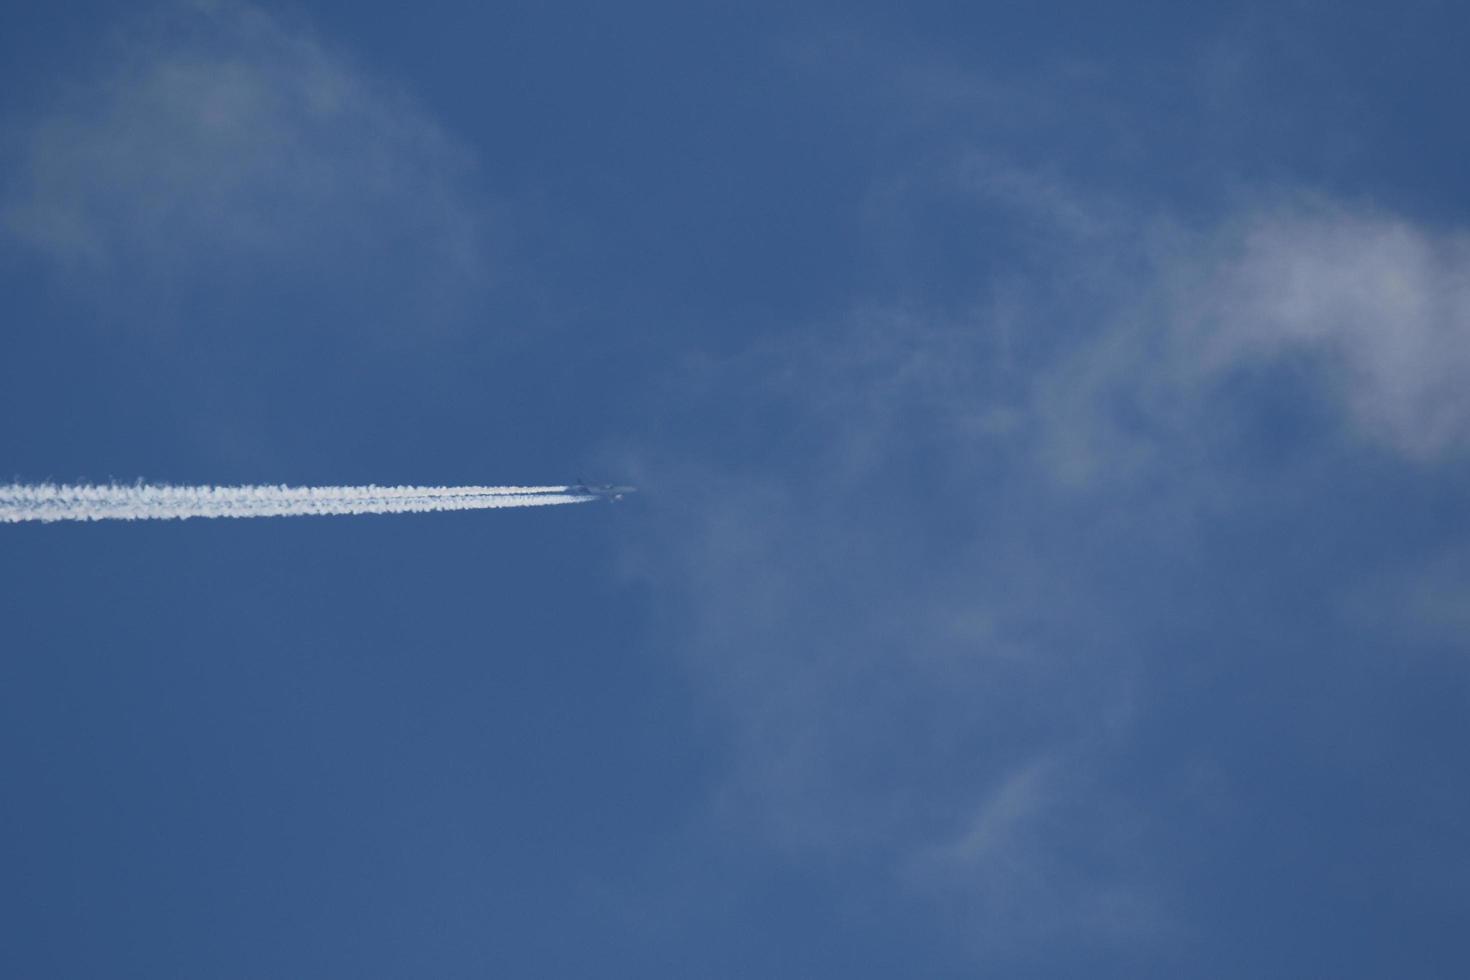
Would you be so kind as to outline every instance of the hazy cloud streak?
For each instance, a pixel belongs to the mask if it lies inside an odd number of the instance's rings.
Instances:
[[[46,259],[74,296],[99,299],[109,315],[137,306],[149,312],[133,324],[138,330],[226,330],[220,316],[188,318],[179,311],[228,291],[257,298],[274,289],[372,316],[319,316],[320,329],[361,332],[364,322],[388,323],[413,336],[455,323],[482,298],[492,277],[490,212],[474,181],[475,157],[403,92],[295,25],[246,3],[167,3],[152,15],[127,19],[119,28],[108,59],[78,68],[73,85],[37,106],[31,118],[9,124],[0,172],[0,246],[15,244]],[[260,334],[267,324],[249,323],[235,328]]]

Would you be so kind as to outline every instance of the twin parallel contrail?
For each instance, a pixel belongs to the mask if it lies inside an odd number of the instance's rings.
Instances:
[[[225,486],[0,484],[0,523],[76,521],[380,514],[508,508],[581,503],[597,499],[595,495],[572,492],[586,488],[565,486],[502,486],[426,487],[332,486],[310,487],[266,486]]]

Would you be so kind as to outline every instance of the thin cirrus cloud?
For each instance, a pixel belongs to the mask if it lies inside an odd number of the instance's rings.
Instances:
[[[1253,217],[1220,237],[1223,246],[1210,252],[1221,260],[1197,297],[1179,297],[1180,317],[1198,338],[1200,363],[1214,373],[1277,358],[1306,355],[1312,359],[1362,435],[1412,458],[1425,461],[1470,448],[1470,282],[1470,236],[1461,231],[1426,229],[1399,217],[1370,210],[1321,205]]]
[[[1080,293],[1091,327],[1077,332],[1070,350],[1035,371],[1027,387],[1028,436],[1053,480],[1083,489],[1178,468],[1181,458],[1208,467],[1222,437],[1259,409],[1238,387],[1252,378],[1283,394],[1283,382],[1295,388],[1284,401],[1315,412],[1360,449],[1382,449],[1400,460],[1428,464],[1454,459],[1470,447],[1470,396],[1462,380],[1470,373],[1470,237],[1460,230],[1428,228],[1393,214],[1305,195],[1291,203],[1245,209],[1202,231],[1158,219],[1114,230],[1104,241],[1076,241],[1067,261],[1095,270],[1077,277],[1094,284]]]
[[[69,285],[116,308],[143,297],[152,313],[190,293],[278,286],[325,297],[353,292],[406,312],[445,312],[483,287],[489,265],[485,211],[470,189],[471,157],[405,97],[298,30],[247,4],[169,4],[133,21],[113,42],[117,70],[82,76],[26,128],[0,206],[0,227],[10,240],[49,258]]]
[[[1024,211],[1042,228],[1033,258],[978,286],[972,312],[875,304],[702,370],[713,399],[737,404],[752,391],[782,403],[785,423],[749,437],[801,447],[799,464],[682,460],[647,479],[711,499],[673,502],[638,566],[682,597],[668,626],[732,726],[733,763],[722,798],[785,850],[863,854],[911,890],[963,911],[964,928],[985,950],[1039,948],[1056,936],[1120,945],[1173,941],[1190,914],[1171,899],[1188,885],[1162,870],[1148,842],[1150,814],[1195,798],[1208,762],[1178,758],[1138,786],[1128,769],[1139,719],[1160,708],[1144,694],[1174,673],[1169,637],[1229,632],[1213,596],[1238,589],[1236,555],[1217,553],[1219,528],[1287,515],[1320,484],[1384,451],[1399,465],[1450,460],[1465,447],[1470,405],[1462,386],[1470,346],[1464,237],[1344,203],[1254,207],[1194,230],[1118,202],[1099,206],[1061,186],[997,179],[989,172],[984,205]],[[1265,552],[1251,559],[1261,580],[1314,595],[1354,596],[1379,570],[1313,566],[1293,571]],[[1262,456],[1262,391],[1241,378],[1279,389],[1270,396],[1316,421],[1294,432],[1293,451],[1310,465],[1278,467]]]

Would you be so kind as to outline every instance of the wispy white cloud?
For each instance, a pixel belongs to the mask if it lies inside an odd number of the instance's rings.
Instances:
[[[1176,926],[1162,905],[1157,872],[1149,858],[1145,820],[1121,803],[1097,776],[1089,776],[1081,759],[1052,754],[1018,763],[979,801],[969,821],[954,837],[918,851],[907,866],[905,876],[921,890],[938,890],[969,913],[973,926],[967,940],[983,954],[1002,953],[1058,938],[1081,943],[1127,944],[1161,939]]]
[[[1245,208],[1205,229],[1150,218],[1118,226],[1102,242],[1080,237],[1060,259],[1086,271],[1070,277],[1078,296],[1066,315],[1068,342],[1028,374],[1023,429],[1037,459],[1059,485],[1080,489],[1197,480],[1191,492],[1203,503],[1235,479],[1226,460],[1246,421],[1261,410],[1247,390],[1336,422],[1320,435],[1426,464],[1455,458],[1470,445],[1470,237],[1458,230],[1431,229],[1379,211],[1303,197],[1289,204]],[[981,337],[993,328],[977,323]]]
[[[1431,229],[1374,209],[1316,204],[1255,213],[1215,235],[1192,275],[1199,289],[1174,295],[1174,309],[1201,368],[1217,374],[1254,363],[1292,357],[1310,357],[1364,436],[1421,461],[1470,448],[1470,234],[1458,230]]]
[[[1348,205],[1246,206],[1213,222],[1166,219],[1120,201],[1089,200],[1058,181],[990,162],[974,173],[977,207],[1018,211],[1039,230],[1024,261],[978,272],[969,310],[876,302],[705,369],[711,397],[737,402],[754,390],[783,402],[790,425],[758,436],[800,450],[802,464],[666,468],[649,482],[719,488],[712,498],[678,509],[645,560],[668,588],[683,590],[686,618],[668,623],[731,724],[734,761],[725,797],[784,847],[881,855],[910,889],[964,913],[966,930],[1035,946],[1054,936],[1128,943],[1170,942],[1180,928],[1138,814],[1104,745],[1128,746],[1142,687],[1163,656],[1170,590],[1210,589],[1216,559],[1199,544],[1211,526],[1270,497],[1290,508],[1296,469],[1265,466],[1256,453],[1273,403],[1323,422],[1296,435],[1299,466],[1332,467],[1379,460],[1446,462],[1466,447],[1469,334],[1464,237]],[[1346,569],[1320,587],[1349,592],[1358,580]]]
[[[12,241],[53,259],[74,291],[97,293],[104,304],[144,296],[153,318],[182,294],[286,284],[305,297],[357,294],[393,310],[426,314],[455,305],[482,288],[488,271],[484,210],[465,181],[473,159],[406,97],[299,29],[245,3],[165,3],[132,19],[118,32],[102,69],[83,69],[21,132],[14,172],[5,175],[0,227]]]

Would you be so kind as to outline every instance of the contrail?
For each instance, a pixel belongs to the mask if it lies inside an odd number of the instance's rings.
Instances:
[[[12,484],[0,486],[0,522],[125,520],[322,515],[382,514],[540,506],[588,502],[596,497],[569,493],[570,486],[436,487],[323,486],[318,487],[258,486],[85,485]]]

